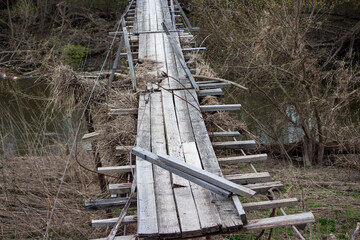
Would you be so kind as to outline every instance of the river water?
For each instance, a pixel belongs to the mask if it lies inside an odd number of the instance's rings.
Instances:
[[[73,130],[76,123],[76,112],[61,110],[53,106],[51,97],[49,87],[45,79],[26,78],[22,79],[4,78],[3,76],[0,80],[0,151],[0,155],[24,155],[28,154],[39,155],[47,151],[56,151],[59,143],[63,143],[70,142],[73,138]]]

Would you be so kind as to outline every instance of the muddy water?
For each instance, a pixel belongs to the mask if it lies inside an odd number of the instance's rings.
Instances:
[[[70,112],[64,112],[53,108],[52,101],[48,85],[44,79],[37,79],[29,77],[24,79],[0,78],[0,155],[24,155],[29,154],[40,155],[44,152],[49,151],[56,151],[56,144],[61,143],[70,142],[73,135],[73,130],[76,123],[76,116]]]

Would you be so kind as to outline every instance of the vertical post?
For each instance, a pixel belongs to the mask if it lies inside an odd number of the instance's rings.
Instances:
[[[175,12],[174,1],[172,0],[170,0],[170,4],[171,14],[173,26],[173,30],[176,30],[176,25]]]
[[[115,74],[120,56],[120,54],[122,50],[124,43],[124,34],[122,34],[118,50],[117,51],[115,60],[113,64],[112,70],[110,75],[107,88],[110,89],[111,89],[112,82]]]
[[[132,82],[132,86],[134,91],[136,91],[136,77],[133,62],[132,54],[129,40],[129,36],[126,28],[126,24],[124,18],[122,18],[122,22],[123,36],[127,52],[128,66],[129,64],[131,78]]]

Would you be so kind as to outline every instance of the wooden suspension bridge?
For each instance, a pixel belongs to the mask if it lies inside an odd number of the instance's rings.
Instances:
[[[240,132],[208,132],[201,112],[207,112],[237,110],[241,109],[241,104],[200,106],[198,98],[211,95],[216,96],[224,95],[222,89],[231,83],[214,81],[195,81],[192,70],[187,67],[186,55],[193,51],[205,50],[202,48],[182,48],[183,39],[192,39],[191,31],[198,30],[192,27],[177,0],[131,0],[119,23],[121,31],[108,33],[121,35],[120,45],[109,82],[110,88],[120,55],[125,55],[128,61],[133,90],[137,89],[136,74],[133,61],[152,61],[157,63],[154,69],[148,73],[152,81],[140,95],[138,109],[112,109],[110,114],[137,114],[138,118],[136,142],[134,146],[117,147],[116,151],[120,152],[132,149],[136,156],[135,165],[104,167],[97,169],[102,174],[124,173],[133,174],[133,183],[109,184],[109,190],[114,198],[85,201],[85,209],[96,210],[115,208],[123,209],[119,218],[92,220],[93,227],[115,226],[107,239],[131,239],[135,238],[158,239],[190,238],[243,231],[257,230],[282,226],[291,226],[301,239],[305,239],[299,230],[304,224],[314,222],[314,215],[310,212],[287,215],[282,207],[295,206],[299,203],[296,198],[284,199],[276,199],[274,192],[283,189],[282,183],[271,181],[270,173],[257,171],[252,163],[267,160],[267,154],[246,155],[244,150],[256,147],[255,140],[237,141],[236,137],[240,136]],[[223,175],[220,165],[249,163],[254,172],[243,174]],[[249,212],[280,208],[281,216],[253,219],[249,219]],[[120,224],[126,224],[137,223],[137,235],[115,236],[116,231]],[[242,156],[217,157],[213,149],[240,149]],[[270,196],[268,201],[251,202],[251,195],[268,193]],[[129,206],[136,207],[137,215],[126,216]],[[84,135],[83,140],[93,139],[99,132]],[[213,142],[210,138],[215,139],[233,138],[233,141]],[[241,202],[239,196],[248,198],[246,203]],[[121,53],[124,44],[127,53]],[[116,197],[127,193],[127,197]]]

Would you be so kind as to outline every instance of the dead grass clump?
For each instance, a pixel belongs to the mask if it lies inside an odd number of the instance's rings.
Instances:
[[[89,80],[79,77],[77,73],[72,70],[69,66],[65,65],[60,65],[54,68],[54,72],[52,76],[52,81],[50,82],[53,86],[52,90],[54,94],[52,95],[56,97],[55,101],[66,102],[70,99],[74,99],[76,103],[86,103],[90,96],[91,91],[94,85],[94,80]],[[99,82],[96,87],[90,102],[101,102],[105,101],[105,84],[100,82]]]
[[[198,54],[197,54],[195,55],[194,55],[190,58],[189,63],[193,65],[196,70],[196,75],[199,75],[209,77],[215,77],[217,76],[216,72],[212,69],[202,56]]]
[[[147,83],[158,80],[155,78],[160,74],[159,69],[160,71],[160,66],[158,62],[156,61],[151,60],[147,59],[142,59],[140,63],[135,66],[136,77],[137,81],[137,85],[138,89],[146,89]]]

